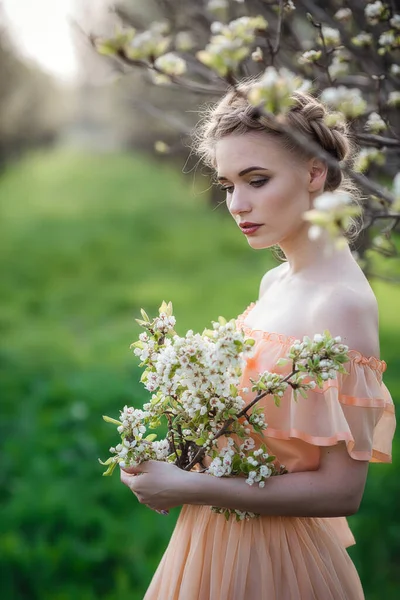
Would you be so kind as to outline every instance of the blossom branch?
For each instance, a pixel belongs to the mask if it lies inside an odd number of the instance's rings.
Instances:
[[[223,424],[221,428],[208,443],[208,445],[212,445],[215,441],[225,434],[232,423],[244,416],[248,417],[247,411],[251,409],[256,403],[267,395],[274,394],[273,388],[268,391],[264,391],[259,394],[245,407],[234,417],[230,418]],[[189,471],[204,457],[207,451],[207,447],[202,446],[190,463],[183,469]],[[290,378],[300,371],[294,368],[291,373],[284,378],[279,384],[287,383],[291,386]]]

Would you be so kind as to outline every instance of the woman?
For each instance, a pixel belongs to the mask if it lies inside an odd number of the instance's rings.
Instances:
[[[294,339],[328,330],[351,348],[347,374],[326,382],[324,389],[310,391],[307,398],[295,402],[289,389],[278,408],[269,395],[262,400],[268,425],[265,433],[267,446],[289,473],[268,479],[264,488],[247,485],[243,478],[219,478],[196,472],[184,472],[171,464],[151,462],[121,472],[121,477],[142,503],[160,511],[184,504],[173,535],[144,600],[359,600],[364,597],[359,577],[345,547],[355,543],[345,517],[357,512],[363,495],[369,462],[390,462],[395,420],[393,402],[381,378],[387,364],[379,359],[378,312],[375,295],[347,246],[339,250],[326,234],[310,240],[308,223],[302,216],[322,192],[349,188],[340,171],[298,147],[246,101],[244,94],[249,84],[243,84],[238,91],[230,91],[207,115],[198,132],[197,148],[202,157],[216,169],[230,213],[254,250],[279,246],[287,261],[263,276],[258,302],[251,304],[237,320],[246,332],[256,339],[255,354],[249,359],[243,376],[243,385],[263,370],[272,369],[279,358],[285,355]],[[284,118],[286,124],[307,135],[338,160],[351,160],[353,153],[344,127],[327,127],[325,107],[311,96],[296,92],[293,105]],[[210,505],[259,513],[259,518],[237,522],[210,511]]]

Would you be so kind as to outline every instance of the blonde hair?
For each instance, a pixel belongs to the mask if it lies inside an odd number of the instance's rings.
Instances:
[[[316,143],[338,161],[342,161],[351,166],[356,156],[355,147],[350,137],[346,122],[338,122],[333,126],[327,125],[327,118],[330,114],[326,106],[310,94],[302,92],[294,92],[292,96],[293,103],[288,111],[274,119],[263,114],[247,101],[247,94],[256,80],[253,78],[240,83],[236,89],[230,90],[215,104],[206,108],[203,112],[202,118],[195,129],[193,137],[193,148],[206,165],[215,170],[215,146],[217,141],[230,134],[239,135],[256,131],[263,132],[277,140],[283,147],[300,158],[308,159],[314,156],[313,152],[308,151],[298,144],[279,127],[281,123],[296,130]],[[350,195],[354,202],[358,203],[360,195],[359,191],[350,178],[344,175],[339,166],[328,165],[324,191],[341,191]],[[361,229],[360,222],[353,220],[344,234],[349,241],[354,241]]]

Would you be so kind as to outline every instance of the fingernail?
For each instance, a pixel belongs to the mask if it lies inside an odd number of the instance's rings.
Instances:
[[[156,512],[160,514],[167,515],[169,514],[169,511],[165,510],[157,510],[156,508]]]

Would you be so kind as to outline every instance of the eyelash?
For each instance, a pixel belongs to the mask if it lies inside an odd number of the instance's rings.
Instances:
[[[261,187],[270,180],[268,178],[264,178],[262,179],[251,182],[250,183],[252,186],[257,188]],[[233,186],[220,186],[220,189],[230,194],[233,190]]]

